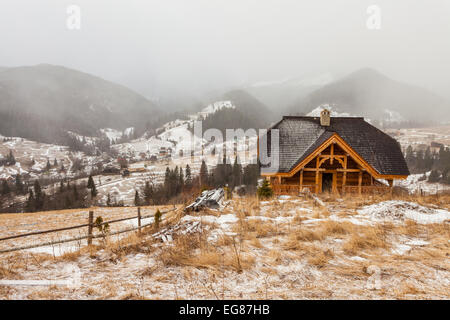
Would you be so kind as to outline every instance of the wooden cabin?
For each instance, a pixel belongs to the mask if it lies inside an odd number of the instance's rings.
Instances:
[[[340,193],[384,193],[392,190],[394,180],[407,178],[409,171],[399,144],[396,140],[370,124],[360,117],[330,117],[329,110],[323,110],[320,117],[292,116],[286,116],[279,122],[269,129],[267,135],[267,154],[271,156],[271,132],[274,128],[279,130],[279,165],[277,170],[265,171],[262,165],[262,175],[269,179],[275,194],[297,194],[306,188],[315,193],[327,192]]]

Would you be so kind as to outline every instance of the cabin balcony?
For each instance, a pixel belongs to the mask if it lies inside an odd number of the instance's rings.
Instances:
[[[338,187],[334,190],[329,191],[340,194],[385,194],[389,193],[392,189],[388,186],[380,185],[369,185],[353,186],[347,185],[349,186],[342,186]],[[301,185],[303,186],[292,184],[273,184],[271,186],[275,195],[298,195],[301,191],[305,191],[306,188],[312,193],[316,193],[318,188],[320,193],[320,186],[315,184],[307,185]]]

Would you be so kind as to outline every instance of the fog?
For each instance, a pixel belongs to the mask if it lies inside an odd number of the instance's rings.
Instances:
[[[364,67],[373,68],[394,79],[422,86],[450,99],[448,87],[450,70],[450,2],[446,0],[423,1],[397,0],[288,1],[284,0],[157,0],[144,1],[132,0],[57,0],[0,0],[0,66],[8,67],[46,63],[60,65],[90,73],[127,86],[150,98],[182,92],[195,95],[228,87],[242,86],[263,81],[275,81],[295,77],[303,77],[329,72],[339,76]],[[81,8],[81,30],[67,29],[67,7],[74,4]],[[379,29],[369,29],[366,24],[370,14],[366,13],[369,5],[377,5],[381,10]]]

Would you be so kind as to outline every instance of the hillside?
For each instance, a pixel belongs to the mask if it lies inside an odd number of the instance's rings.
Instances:
[[[442,116],[447,113],[450,103],[437,95],[422,88],[393,80],[374,70],[366,68],[357,71],[343,78],[325,85],[293,103],[288,110],[288,114],[304,114],[321,105],[326,104],[332,105],[340,111],[357,115],[362,115],[377,120],[383,120],[388,115],[392,113],[398,114],[407,121],[443,121]]]
[[[37,66],[9,68],[0,72],[0,133],[7,136],[19,136],[45,142],[54,142],[61,132],[69,130],[80,134],[93,136],[100,128],[112,128],[121,130],[131,127],[140,128],[160,114],[157,108],[148,100],[127,88],[91,75],[63,67],[43,64]]]
[[[276,115],[264,104],[253,96],[247,92],[243,90],[234,90],[228,92],[224,94],[222,99],[231,101],[234,106],[236,106],[236,110],[241,114],[243,118],[241,118],[242,127],[251,128],[264,128],[272,122],[276,120]],[[233,126],[229,128],[240,128],[240,126]]]

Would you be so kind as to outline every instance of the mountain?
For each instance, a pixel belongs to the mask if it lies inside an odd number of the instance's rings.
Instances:
[[[360,115],[377,120],[383,120],[386,116],[395,114],[397,118],[402,117],[407,121],[415,121],[413,122],[441,121],[443,115],[448,115],[448,110],[450,106],[450,102],[425,89],[393,80],[374,70],[366,68],[357,71],[343,78],[325,85],[322,87],[297,100],[288,110],[287,114],[305,114],[321,105],[331,105],[337,110],[354,115]]]
[[[236,107],[236,111],[240,112],[245,119],[248,124],[246,127],[249,128],[265,128],[267,125],[276,120],[276,115],[264,104],[259,100],[254,97],[254,96],[243,90],[233,90],[228,92],[223,95],[222,100],[229,100]]]
[[[203,132],[211,128],[219,129],[225,137],[226,135],[226,129],[242,129],[246,130],[252,128],[257,130],[261,128],[267,128],[271,123],[275,121],[277,117],[262,103],[244,90],[232,90],[218,97],[219,100],[197,113],[203,118],[202,126]]]
[[[94,136],[100,128],[112,128],[120,130],[131,127],[141,128],[161,114],[155,105],[140,95],[125,87],[89,74],[59,66],[42,64],[34,66],[10,68],[0,70],[0,133],[9,136],[19,136],[45,142],[54,142],[63,131],[72,131],[82,135]]]
[[[333,75],[330,73],[324,73],[315,75],[285,79],[278,81],[269,81],[253,83],[245,88],[245,90],[269,107],[275,113],[279,116],[283,115],[283,112],[296,101],[306,96],[310,93],[328,83],[333,81]]]

